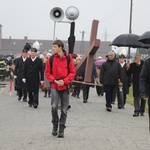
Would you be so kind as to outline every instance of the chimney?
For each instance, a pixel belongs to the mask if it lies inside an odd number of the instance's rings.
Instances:
[[[25,35],[24,38],[25,43],[27,43],[28,39],[27,35],[26,37]]]
[[[0,23],[0,50],[2,47],[2,27],[3,27]]]

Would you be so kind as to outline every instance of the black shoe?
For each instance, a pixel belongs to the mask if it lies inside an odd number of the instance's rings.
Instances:
[[[140,116],[144,116],[144,113],[142,112],[141,111]]]
[[[118,109],[122,109],[122,107],[120,106],[118,106]]]
[[[21,99],[21,97],[19,97],[18,100],[19,102]]]
[[[54,125],[53,126],[52,135],[55,136],[57,136],[58,124]]]
[[[25,98],[23,98],[23,102],[27,102],[27,99]]]
[[[83,103],[87,103],[87,100],[83,100]]]
[[[106,107],[106,110],[109,112],[113,111],[112,110],[112,108],[110,107]]]
[[[35,110],[38,106],[36,105],[34,106]]]
[[[29,107],[32,107],[32,104],[29,104]]]
[[[58,134],[58,138],[64,138],[64,132],[65,126],[64,125],[60,125]]]
[[[134,112],[133,117],[138,117],[139,116],[139,112]]]
[[[71,105],[68,105],[68,111],[71,107]]]

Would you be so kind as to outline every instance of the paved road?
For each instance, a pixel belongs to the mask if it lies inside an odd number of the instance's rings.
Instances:
[[[135,118],[132,116],[133,112],[133,106],[127,104],[125,110],[119,110],[115,104],[111,113],[105,110],[105,102],[104,97],[99,97],[97,96],[94,88],[91,88],[89,102],[85,104],[82,101],[82,99],[76,99],[70,96],[70,101],[72,108],[68,112],[67,128],[65,130],[65,138],[62,139],[52,136],[51,133],[52,126],[51,121],[50,98],[44,98],[42,92],[40,92],[40,104],[38,109],[29,108],[26,102],[18,101],[16,94],[14,91],[10,97],[9,93],[9,85],[4,89],[0,90],[0,150],[150,150],[150,136],[148,130],[148,114],[146,113],[144,117],[137,117]]]

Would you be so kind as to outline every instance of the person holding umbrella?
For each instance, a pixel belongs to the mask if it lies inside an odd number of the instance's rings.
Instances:
[[[144,116],[145,108],[145,100],[141,99],[140,97],[139,82],[139,78],[142,68],[142,67],[144,63],[145,62],[141,60],[141,56],[140,54],[136,54],[134,58],[134,62],[130,64],[129,61],[126,66],[128,76],[130,77],[132,76],[133,89],[134,105],[134,112],[133,117],[135,117],[139,116],[139,114],[142,116]]]
[[[124,54],[120,54],[122,55],[119,55],[119,62],[123,71],[124,80],[123,83],[123,87],[121,87],[123,89],[120,90],[120,87],[118,87],[117,89],[117,93],[118,105],[118,109],[120,109],[124,108],[124,107],[126,103],[126,95],[129,94],[129,88],[131,83],[130,82],[130,77],[127,76],[126,69],[125,55]],[[123,90],[123,95],[121,95],[121,90],[122,92]]]

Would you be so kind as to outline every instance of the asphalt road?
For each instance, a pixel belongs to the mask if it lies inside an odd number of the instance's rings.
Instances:
[[[89,101],[86,104],[82,102],[82,98],[78,99],[70,96],[70,103],[72,107],[68,112],[67,125],[66,123],[67,128],[65,130],[65,137],[61,138],[53,137],[51,133],[52,128],[51,119],[50,98],[43,98],[44,93],[40,91],[40,103],[38,109],[28,107],[27,102],[19,101],[17,99],[16,93],[17,92],[13,91],[10,97],[9,90],[9,85],[0,90],[0,150],[150,150],[150,138],[148,126],[148,115],[146,112],[144,117],[133,117],[133,106],[127,104],[124,110],[117,109],[117,105],[113,105],[112,113],[105,110],[105,100],[104,96],[99,98],[96,94],[95,88],[91,88],[90,91]],[[79,96],[82,97],[82,92]]]

